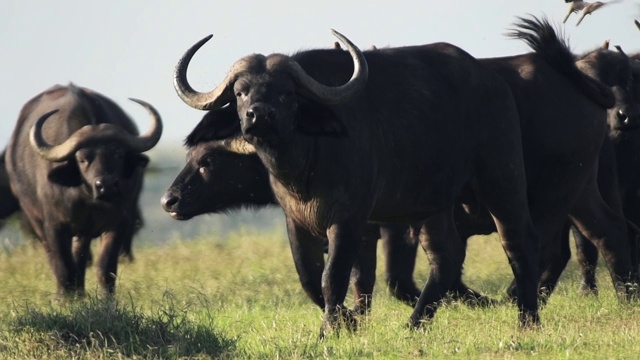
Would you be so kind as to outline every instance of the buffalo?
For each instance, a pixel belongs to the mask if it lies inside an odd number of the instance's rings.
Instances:
[[[615,188],[599,185],[596,178],[607,171],[601,164],[598,172],[598,161],[611,150],[607,137],[607,108],[613,107],[618,99],[628,100],[632,92],[631,75],[628,71],[620,73],[614,72],[610,62],[605,60],[613,55],[609,52],[594,65],[609,73],[612,78],[592,75],[574,56],[549,23],[535,18],[531,19],[521,18],[511,36],[526,41],[535,52],[527,54],[505,57],[480,59],[481,63],[492,69],[507,82],[515,98],[522,127],[523,147],[527,181],[527,190],[532,220],[542,239],[541,251],[539,289],[543,300],[551,294],[569,258],[568,233],[571,224],[605,255],[616,290],[625,297],[633,294],[633,285],[637,280],[637,267],[627,237],[626,221],[621,215],[620,207],[615,205]],[[466,216],[464,211],[458,211],[456,218],[459,232],[464,239],[472,235],[492,232],[489,213],[479,203],[473,216]],[[629,118],[634,115],[634,106],[624,107],[618,103],[615,119],[627,127],[638,122]],[[601,188],[605,188],[609,206],[602,199]],[[579,248],[579,255],[588,256],[590,249]],[[510,296],[517,297],[514,283],[510,289]],[[584,262],[582,267],[587,271],[592,267]],[[595,50],[590,56],[600,52]]]
[[[640,85],[637,78],[640,73],[640,63],[629,57],[616,45],[617,51],[610,51],[608,40],[600,47],[575,58],[576,66],[585,74],[611,88],[615,98],[615,105],[607,111],[608,132],[598,155],[598,167],[597,184],[601,195],[609,207],[618,212],[622,212],[630,222],[628,233],[632,266],[637,273],[638,264],[637,243],[637,227],[632,224],[640,224],[640,158],[637,149],[640,149],[640,134],[637,130],[640,125],[640,108],[638,104]],[[542,299],[546,300],[553,290],[571,255],[568,234],[570,223],[565,225],[561,233],[566,240],[560,243],[561,248],[552,250],[551,260],[542,276],[540,284]],[[589,293],[597,293],[595,270],[598,254],[597,248],[579,231],[574,231],[578,260],[582,274],[582,291]],[[469,207],[465,205],[456,208],[455,218],[459,233],[465,239],[471,235],[491,233],[495,230],[488,213],[481,207],[476,206],[473,215],[466,211]],[[417,247],[416,238],[411,238],[406,252],[386,253],[387,261],[401,268],[413,259],[411,247]],[[495,66],[497,71],[507,79],[511,87],[517,89],[520,85],[509,73],[495,64],[502,61],[507,65],[520,62],[518,66],[522,66],[522,57],[498,59],[479,59]],[[557,111],[565,111],[568,115],[572,111],[571,107],[581,105],[568,103],[561,107],[552,107]],[[543,36],[545,31],[550,34],[552,30],[545,26],[533,27],[534,32]],[[529,139],[526,124],[523,128],[525,140]],[[531,113],[527,112],[520,116],[526,121]],[[385,249],[393,251],[393,245],[386,244]],[[538,78],[543,79],[547,76],[553,76],[539,73]],[[536,199],[538,195],[530,192],[530,197]],[[576,124],[579,120],[570,114],[564,118],[574,117]],[[413,269],[410,264],[404,271]],[[463,286],[457,291],[465,291]],[[532,201],[533,207],[537,203]]]
[[[640,224],[640,131],[640,97],[639,88],[640,64],[634,56],[629,57],[616,45],[616,51],[609,50],[608,40],[599,48],[578,57],[577,63],[581,70],[593,78],[612,88],[616,98],[616,105],[609,110],[607,119],[608,129],[606,144],[599,158],[598,183],[604,198],[612,208],[622,211],[625,217],[634,225]],[[597,249],[578,231],[573,231],[578,251],[578,262],[582,265],[583,291],[597,293],[595,271],[598,255]],[[630,225],[628,236],[634,269],[638,270],[638,240],[637,227]],[[565,252],[564,256],[568,259],[571,253]]]
[[[366,222],[421,223],[421,239],[429,254],[432,270],[409,321],[411,326],[419,326],[424,318],[431,317],[459,274],[464,258],[464,246],[458,237],[453,218],[453,204],[469,182],[494,217],[518,284],[518,302],[521,324],[526,325],[539,323],[537,296],[538,236],[529,217],[519,120],[511,92],[502,79],[463,50],[446,43],[383,49],[363,53],[344,36],[334,31],[349,53],[331,49],[303,51],[290,56],[280,54],[247,56],[236,62],[223,82],[211,92],[200,93],[192,89],[185,77],[190,58],[210,37],[205,38],[187,51],[176,67],[174,86],[187,105],[212,113],[211,139],[228,139],[241,134],[253,146],[269,173],[270,183],[279,204],[283,207],[297,271],[307,292],[325,303],[322,333],[344,322],[355,325],[343,305],[351,269],[356,260]],[[316,243],[321,236],[329,239],[329,252],[326,266]]]
[[[13,215],[17,215],[19,219],[22,231],[33,239],[35,237],[35,233],[22,213],[18,200],[12,193],[5,164],[6,150],[0,153],[0,229],[6,224],[7,219]],[[132,262],[134,258],[132,247],[132,239],[125,239],[120,251],[121,260]],[[135,227],[136,231],[143,227],[144,222],[140,208],[137,208],[136,214]],[[92,262],[92,256],[89,252],[88,264]]]
[[[625,296],[633,294],[633,286],[629,286],[637,281],[637,266],[630,252],[630,244],[627,240],[626,221],[610,193],[616,189],[598,184],[597,176],[608,170],[601,165],[598,173],[598,162],[610,149],[607,139],[607,108],[614,106],[616,99],[629,99],[631,77],[629,71],[613,79],[594,78],[613,88],[613,91],[590,78],[591,74],[576,59],[546,20],[521,18],[511,36],[526,41],[536,52],[517,56],[480,59],[481,63],[492,69],[507,82],[515,98],[522,127],[523,147],[527,181],[527,190],[532,220],[542,239],[541,250],[539,288],[543,301],[551,294],[569,258],[568,233],[571,224],[603,253],[607,261],[616,290]],[[458,206],[455,218],[458,231],[463,239],[476,234],[486,234],[494,231],[490,216],[480,202],[475,202],[472,211]],[[633,106],[623,108],[619,103],[615,118],[629,128],[633,122],[627,116],[632,116]],[[601,60],[598,66],[613,74],[609,62]],[[604,202],[599,188],[607,188],[606,198],[614,209]],[[588,257],[589,250],[583,245],[578,253]],[[455,291],[464,293],[466,286],[460,282]],[[509,290],[511,297],[517,297],[515,283]],[[588,272],[591,266],[583,262],[583,269]],[[399,257],[394,262],[403,263]]]
[[[161,199],[162,206],[174,219],[187,220],[200,214],[225,212],[242,207],[252,208],[277,205],[274,194],[269,185],[269,175],[255,152],[255,148],[241,138],[233,139],[207,141],[210,117],[206,117],[191,133],[186,139],[185,144],[188,149],[187,162]],[[362,248],[352,274],[352,281],[355,292],[355,313],[365,313],[370,309],[375,278],[376,252],[377,238],[383,239],[389,259],[403,258],[402,264],[395,261],[386,261],[386,281],[392,294],[402,302],[414,305],[420,293],[412,279],[416,255],[415,246],[408,237],[407,226],[389,224],[379,225],[369,224],[365,232]],[[324,303],[316,298],[318,306],[323,307]]]
[[[151,116],[152,126],[146,134],[139,135],[134,123],[112,100],[92,90],[71,84],[67,86],[56,85],[29,100],[23,107],[6,151],[6,167],[11,188],[30,227],[45,249],[57,282],[59,295],[80,295],[84,293],[85,272],[90,253],[90,243],[93,238],[101,237],[101,249],[97,262],[98,282],[107,294],[115,292],[118,256],[124,244],[129,243],[141,218],[137,203],[143,180],[144,169],[150,159],[141,153],[149,150],[159,141],[162,131],[162,124],[159,114],[150,104],[140,100],[131,99],[144,107]]]

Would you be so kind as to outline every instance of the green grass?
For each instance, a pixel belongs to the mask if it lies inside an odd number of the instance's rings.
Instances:
[[[455,358],[519,359],[533,357],[544,359],[633,359],[640,353],[640,304],[620,304],[616,299],[605,268],[599,269],[600,296],[588,298],[580,294],[576,267],[572,261],[556,292],[541,313],[543,325],[540,329],[522,330],[517,326],[516,308],[505,300],[505,290],[512,276],[496,237],[478,237],[471,240],[465,267],[465,279],[472,287],[501,301],[500,305],[490,308],[469,308],[457,302],[442,306],[432,323],[422,330],[413,331],[404,326],[412,310],[390,297],[384,285],[381,266],[371,314],[361,318],[357,332],[343,331],[322,341],[318,337],[322,314],[300,289],[283,230],[264,233],[238,231],[223,239],[208,237],[186,242],[172,242],[159,246],[146,245],[135,249],[137,261],[120,265],[116,300],[101,299],[96,289],[95,268],[88,271],[89,296],[82,300],[62,303],[55,300],[53,278],[42,249],[31,245],[22,245],[0,253],[0,358],[15,359],[222,358],[275,359],[335,359],[370,358],[393,359],[422,358],[448,359]],[[419,254],[416,278],[421,284],[427,277],[428,267],[425,255]]]

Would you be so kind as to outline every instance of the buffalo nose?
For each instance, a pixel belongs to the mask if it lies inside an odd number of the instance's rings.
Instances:
[[[99,193],[105,192],[104,191],[104,182],[101,180],[96,180],[95,185],[96,188]]]
[[[118,185],[118,181],[114,179],[115,180],[111,180],[106,178],[100,178],[102,179],[97,179],[94,183],[95,188],[97,193],[99,194],[103,194],[115,191]]]
[[[622,109],[618,110],[617,115],[618,121],[622,124],[626,125],[629,121],[629,117],[627,115]]]
[[[248,109],[245,116],[249,119],[254,123],[258,121],[265,120],[270,120],[274,118],[275,112],[271,106],[263,105],[255,105]]]
[[[163,208],[166,212],[170,212],[172,210],[173,206],[177,204],[179,202],[180,198],[174,194],[169,192],[167,192],[162,196],[161,200],[161,204]]]
[[[252,120],[252,122],[255,122],[255,113],[252,109],[248,109],[250,110],[247,110],[246,115],[247,118]]]

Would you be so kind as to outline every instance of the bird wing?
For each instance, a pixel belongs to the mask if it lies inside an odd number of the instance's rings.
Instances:
[[[566,22],[571,15],[578,12],[578,9],[575,8],[573,4],[571,6],[570,4],[569,10],[566,15],[563,21],[563,23],[567,23]]]
[[[607,5],[613,4],[618,2],[620,1],[615,0],[605,3],[599,1],[592,3],[588,4],[583,10],[581,15],[576,25],[577,26],[580,24],[584,17]]]
[[[581,12],[580,16],[576,24],[576,26],[579,26],[582,21],[585,17],[587,15],[591,13],[586,11],[588,10],[585,9],[585,10]]]

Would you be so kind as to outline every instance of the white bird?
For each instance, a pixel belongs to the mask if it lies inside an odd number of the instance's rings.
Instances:
[[[602,1],[590,2],[579,0],[566,0],[564,1],[571,4],[569,10],[563,21],[564,24],[572,14],[582,11],[580,16],[576,24],[577,27],[581,23],[585,16],[590,14],[599,9],[607,5],[619,2],[620,1],[600,2]]]

